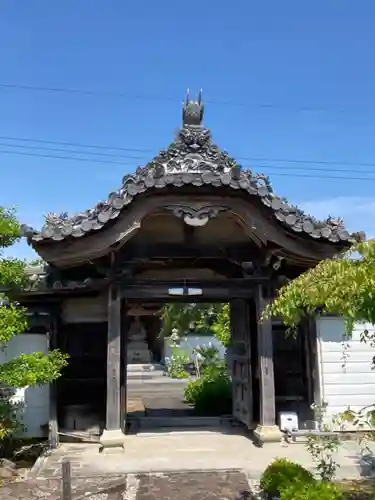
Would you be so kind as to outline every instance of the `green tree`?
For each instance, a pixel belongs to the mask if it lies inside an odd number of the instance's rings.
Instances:
[[[222,342],[225,347],[229,347],[230,335],[230,321],[229,304],[215,303],[211,304],[201,303],[181,304],[175,303],[168,304],[164,307],[162,315],[163,325],[162,336],[170,336],[173,329],[177,329],[182,336],[189,332],[192,328],[196,335],[203,334],[212,333]]]
[[[366,322],[375,325],[375,240],[355,244],[350,250],[335,258],[322,261],[315,267],[302,274],[296,279],[288,283],[280,289],[276,298],[273,302],[262,314],[263,319],[270,316],[281,318],[289,329],[296,332],[297,326],[309,315],[317,312],[334,314],[344,317],[346,322],[345,337],[350,338],[355,322]],[[375,405],[370,405],[355,414],[349,410],[342,415],[342,420],[351,421],[360,425],[367,422],[375,425]],[[375,335],[364,328],[360,340],[375,346]],[[375,365],[375,356],[372,363]],[[375,438],[372,433],[371,438]]]
[[[367,322],[375,324],[375,240],[355,244],[348,252],[334,258],[321,261],[318,265],[282,287],[273,303],[263,313],[264,318],[268,316],[281,317],[286,325],[291,329],[295,329],[307,315],[319,312],[335,314],[342,316],[346,319],[347,333],[351,333],[355,322]]]
[[[216,338],[224,345],[224,347],[228,348],[230,344],[231,333],[230,324],[230,308],[228,303],[224,304],[221,304],[221,307],[216,316],[212,324],[211,329]]]
[[[15,294],[28,282],[25,273],[25,262],[15,259],[5,258],[3,251],[21,238],[20,226],[14,210],[0,207],[0,349],[4,350],[11,339],[15,336],[24,332],[27,326],[26,310],[14,300]],[[10,399],[11,390],[31,386],[40,385],[58,378],[62,369],[67,363],[67,356],[55,349],[46,355],[44,353],[22,354],[17,358],[0,364],[0,440],[12,433],[18,428],[18,424],[14,407]]]

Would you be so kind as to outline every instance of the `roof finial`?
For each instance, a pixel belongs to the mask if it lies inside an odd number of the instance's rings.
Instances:
[[[187,90],[185,103],[183,106],[183,126],[200,126],[202,125],[204,110],[204,106],[202,102],[202,88],[198,95],[198,100],[190,100],[190,92],[188,88]]]

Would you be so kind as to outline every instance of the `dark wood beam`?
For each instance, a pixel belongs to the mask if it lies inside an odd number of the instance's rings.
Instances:
[[[170,301],[191,302],[212,300],[215,301],[228,301],[234,298],[248,298],[252,296],[257,284],[263,282],[267,282],[267,277],[224,280],[206,280],[202,281],[182,280],[172,280],[168,281],[158,280],[121,280],[121,298],[130,299],[155,300]],[[185,288],[186,292],[182,295],[171,294],[169,289],[177,289]],[[195,295],[188,295],[188,288],[202,291],[202,293]]]
[[[196,259],[209,258],[235,260],[239,262],[255,260],[260,261],[264,256],[258,249],[248,244],[232,244],[220,246],[221,245],[203,245],[193,244],[189,239],[186,243],[174,244],[156,244],[148,243],[143,245],[139,244],[129,244],[117,259],[124,263],[142,260],[161,259]]]

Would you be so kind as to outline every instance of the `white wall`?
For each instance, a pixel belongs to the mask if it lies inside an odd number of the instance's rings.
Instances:
[[[374,325],[357,323],[348,343],[350,347],[344,351],[343,344],[343,337],[345,333],[345,325],[343,319],[335,317],[319,317],[317,321],[319,371],[320,379],[322,400],[328,403],[327,415],[334,415],[345,411],[349,407],[355,411],[358,411],[367,405],[375,403],[375,372],[372,368],[372,359],[375,355],[375,349],[368,344],[360,342],[361,333],[366,329],[375,332]],[[344,368],[343,351],[347,355]]]
[[[193,351],[196,347],[201,346],[208,346],[211,342],[211,345],[218,348],[221,359],[224,359],[226,350],[222,343],[215,337],[206,335],[207,336],[200,335],[198,336],[190,335],[186,337],[182,337],[180,342],[180,346],[189,356],[192,361],[193,359]],[[165,357],[170,357],[172,352],[172,348],[170,346],[171,341],[167,337],[164,341],[164,349]]]
[[[23,388],[17,390],[13,400],[22,404],[22,410],[21,414],[22,422],[26,427],[25,436],[32,437],[42,437],[43,433],[41,429],[41,425],[48,424],[49,418],[49,383],[43,386],[28,388]],[[13,337],[6,347],[5,351],[0,351],[0,363],[8,361],[22,354],[30,354],[34,352],[40,352],[47,353],[48,346],[46,334],[23,334]]]

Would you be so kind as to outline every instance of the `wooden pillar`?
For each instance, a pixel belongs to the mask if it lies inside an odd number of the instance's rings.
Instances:
[[[250,429],[253,424],[253,402],[252,385],[251,362],[251,342],[249,302],[245,299],[233,299],[230,304],[231,340],[229,362],[231,370],[233,398],[233,416],[243,423]]]
[[[121,363],[120,382],[121,390],[120,403],[121,407],[120,411],[121,425],[121,429],[125,434],[127,430],[126,419],[127,421],[127,352],[128,336],[129,320],[127,314],[127,305],[122,302],[121,311]]]
[[[49,386],[49,416],[48,435],[49,445],[51,449],[56,449],[59,445],[58,423],[57,408],[57,381],[52,381]],[[58,340],[57,342],[58,329],[60,322],[60,307],[58,307],[52,311],[50,321],[50,328],[48,342],[48,351],[58,348]]]
[[[308,346],[309,361],[308,369],[310,370],[309,385],[311,384],[310,389],[310,395],[309,404],[316,403],[321,406],[322,402],[321,386],[320,382],[319,369],[318,344],[317,333],[316,316],[311,314],[307,319],[306,326],[306,332],[304,332],[306,335]],[[313,414],[312,417],[313,420]]]
[[[106,409],[106,427],[102,434],[100,439],[103,449],[123,447],[124,443],[124,435],[122,430],[121,415],[121,323],[121,297],[118,285],[112,282],[109,287],[108,300],[108,327],[107,350],[107,386]]]
[[[265,295],[265,291],[262,285],[258,285],[257,288],[255,298],[258,324],[257,322],[258,365],[258,369],[260,393],[260,413],[259,424],[254,432],[255,436],[260,442],[273,441],[278,441],[281,437],[281,433],[279,429],[276,425],[275,392],[273,356],[272,320],[270,319],[260,322],[261,313],[269,302],[269,298]]]

